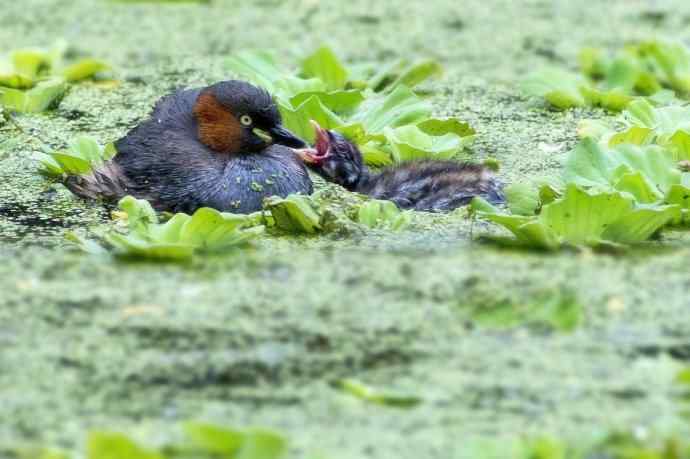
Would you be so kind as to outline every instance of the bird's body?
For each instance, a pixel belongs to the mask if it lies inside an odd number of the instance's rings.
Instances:
[[[279,126],[280,117],[269,95],[264,91],[242,82],[224,82],[210,87],[178,91],[159,100],[149,118],[141,123],[115,144],[117,152],[115,157],[88,175],[67,177],[66,185],[75,193],[83,197],[115,201],[128,194],[149,200],[156,209],[177,212],[191,212],[201,207],[210,207],[223,211],[247,213],[261,209],[264,198],[272,195],[283,196],[293,193],[312,193],[312,185],[305,167],[288,146],[267,143],[250,132],[260,127],[262,132],[278,132],[278,136],[293,146],[299,146],[301,142]],[[245,121],[247,116],[253,124],[245,126],[237,120]]]
[[[400,208],[436,212],[449,211],[467,204],[476,196],[480,196],[495,204],[504,202],[502,186],[491,170],[482,165],[449,161],[426,160],[412,161],[396,166],[387,168],[378,173],[373,173],[364,165],[362,155],[356,146],[336,132],[323,130],[315,124],[317,135],[315,148],[299,150],[299,156],[315,171],[328,180],[339,184],[349,190],[365,194],[376,199],[390,200]]]
[[[500,185],[491,171],[481,165],[451,161],[421,160],[408,162],[396,167],[389,168],[377,174],[367,173],[354,190],[374,198],[393,201],[399,208],[436,212],[449,211],[467,204],[476,196],[481,196],[493,203],[501,203],[503,199]]]

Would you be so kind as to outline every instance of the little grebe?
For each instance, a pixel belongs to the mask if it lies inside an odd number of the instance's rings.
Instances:
[[[117,155],[87,175],[67,177],[65,184],[70,190],[82,197],[113,202],[128,194],[148,200],[158,211],[191,212],[201,207],[211,207],[221,211],[248,213],[261,209],[264,197],[275,195],[284,197],[292,193],[311,194],[312,183],[305,168],[293,149],[306,146],[304,142],[282,126],[280,113],[269,93],[246,82],[233,80],[220,82],[208,87],[178,91],[159,100],[148,118],[115,143]]]
[[[337,183],[348,190],[365,194],[377,199],[390,200],[400,208],[434,212],[449,211],[467,204],[476,196],[480,196],[495,204],[504,202],[502,186],[491,170],[482,165],[445,160],[426,160],[410,161],[400,165],[387,168],[379,173],[371,173],[364,164],[362,155],[357,146],[336,132],[322,129],[317,123],[313,122],[316,133],[315,147],[297,150],[298,154],[309,167],[327,180]]]

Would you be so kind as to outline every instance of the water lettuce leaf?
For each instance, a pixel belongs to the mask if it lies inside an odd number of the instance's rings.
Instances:
[[[431,136],[422,131],[419,127],[412,125],[395,128],[385,128],[384,134],[392,148],[394,162],[400,162],[426,158],[441,159],[451,159],[465,146],[463,139],[455,134],[447,134],[440,136]]]
[[[87,444],[87,457],[90,459],[119,459],[123,458],[134,459],[164,459],[163,455],[156,451],[143,448],[137,444],[131,439],[124,434],[104,432],[92,432],[89,436]]]
[[[388,165],[407,156],[417,158],[444,158],[454,156],[474,140],[474,131],[468,124],[456,119],[436,120],[431,118],[431,105],[412,90],[419,84],[442,73],[439,63],[429,60],[413,63],[402,61],[387,65],[346,66],[329,47],[321,47],[302,61],[299,75],[281,72],[271,54],[266,52],[241,52],[225,60],[227,69],[269,90],[275,97],[286,126],[308,142],[314,142],[314,133],[310,121],[315,120],[323,127],[337,130],[361,147],[366,163],[375,166]],[[390,142],[394,134],[384,135],[385,130],[406,127],[411,132],[415,126],[424,133],[411,143],[413,148],[406,148],[407,141],[398,141],[397,148]],[[410,153],[396,155],[396,148]]]
[[[42,82],[27,90],[0,87],[0,104],[4,106],[6,110],[22,113],[35,113],[45,111],[58,105],[67,90],[67,86],[64,80],[59,78],[53,78]]]
[[[86,58],[73,63],[62,70],[62,74],[68,82],[76,82],[91,78],[102,72],[109,70],[111,67],[104,61],[92,58]]]
[[[303,102],[298,107],[294,108],[279,102],[279,106],[285,126],[298,136],[308,142],[313,143],[315,138],[314,128],[311,124],[311,120],[318,122],[320,126],[326,129],[333,129],[343,125],[343,121],[332,111],[322,103],[321,99],[317,96],[313,95]]]
[[[627,46],[612,55],[596,48],[584,48],[579,55],[581,75],[559,69],[546,69],[536,72],[528,77],[523,86],[526,93],[530,95],[544,98],[553,108],[562,109],[583,106],[601,107],[611,111],[619,112],[641,97],[649,96],[653,100],[666,104],[675,97],[687,99],[690,95],[690,50],[682,43],[659,40],[650,40]]]
[[[423,401],[421,397],[414,395],[401,393],[389,390],[376,389],[354,379],[346,378],[334,382],[333,386],[343,392],[351,395],[370,403],[399,408],[413,408]]]
[[[370,228],[382,227],[394,231],[402,230],[411,223],[412,215],[411,211],[401,211],[392,201],[378,200],[370,200],[363,203],[358,210],[358,222],[365,225]]]
[[[301,70],[303,75],[308,78],[317,78],[324,82],[329,90],[338,90],[344,88],[348,79],[348,71],[335,54],[330,48],[324,46],[320,48],[302,62]]]
[[[96,166],[114,157],[116,153],[115,145],[111,143],[102,146],[93,138],[86,136],[82,136],[77,138],[67,149],[54,151],[49,154],[41,154],[38,158],[40,162],[39,170],[42,174],[50,176],[75,175],[79,175],[87,173]]]
[[[68,88],[68,84],[91,78],[110,68],[104,61],[89,58],[73,61],[65,65],[65,55],[68,48],[65,42],[58,41],[51,49],[22,49],[11,52],[8,56],[0,57],[0,105],[11,111],[22,113],[36,113],[56,107]]]
[[[127,231],[109,230],[102,236],[106,246],[112,249],[117,256],[158,260],[185,260],[200,252],[217,252],[245,244],[263,233],[263,226],[257,226],[256,215],[240,215],[220,212],[209,208],[198,209],[192,216],[182,213],[177,213],[165,223],[160,223],[156,213],[147,201],[125,196],[118,204],[127,223]],[[84,249],[84,243],[78,244]]]
[[[563,196],[543,206],[539,215],[529,216],[504,214],[498,210],[488,210],[487,203],[482,203],[480,198],[475,198],[474,208],[479,216],[502,226],[512,232],[519,242],[529,246],[550,250],[556,249],[564,245],[579,246],[585,245],[589,246],[633,244],[645,241],[679,215],[680,210],[678,205],[660,205],[652,207],[636,207],[632,196],[619,192],[589,191],[569,183]]]
[[[531,96],[544,98],[554,108],[563,110],[571,108],[584,106],[586,101],[580,91],[580,87],[584,82],[577,74],[558,69],[545,69],[529,75],[522,85],[522,88],[525,93]]]
[[[311,197],[295,194],[285,198],[271,197],[265,200],[264,208],[270,212],[277,228],[288,233],[303,233],[312,234],[321,230],[320,215]]]
[[[606,190],[615,190],[628,193],[639,203],[657,203],[682,204],[679,198],[690,192],[687,186],[690,182],[690,174],[681,170],[671,151],[655,145],[639,146],[628,144],[621,144],[609,149],[591,139],[585,139],[569,153],[564,170],[564,180],[582,186]],[[674,201],[670,202],[667,196],[672,196]]]

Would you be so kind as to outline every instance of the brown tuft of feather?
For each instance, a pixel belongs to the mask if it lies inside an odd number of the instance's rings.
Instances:
[[[71,192],[80,197],[87,199],[101,200],[107,202],[116,202],[123,197],[128,194],[129,182],[122,172],[121,168],[114,162],[108,161],[88,174],[75,176],[68,176],[63,183]]]
[[[243,133],[242,126],[234,115],[219,102],[211,92],[201,92],[194,107],[194,113],[198,123],[198,136],[202,143],[214,150],[221,153],[236,153],[241,149]]]

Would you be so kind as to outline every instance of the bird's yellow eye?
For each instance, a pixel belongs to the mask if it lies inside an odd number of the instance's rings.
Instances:
[[[253,121],[251,117],[250,116],[245,114],[240,117],[240,121],[242,125],[247,126],[248,126],[252,125]]]

